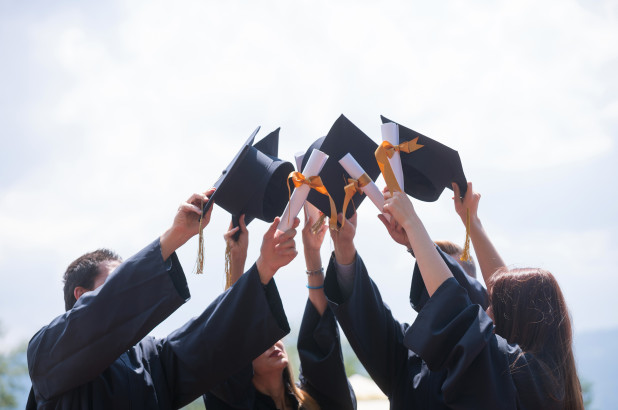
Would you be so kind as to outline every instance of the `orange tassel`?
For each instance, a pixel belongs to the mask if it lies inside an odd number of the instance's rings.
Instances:
[[[466,237],[464,245],[464,249],[463,249],[461,258],[459,259],[462,261],[469,261],[470,259],[470,213],[468,207],[466,210]]]

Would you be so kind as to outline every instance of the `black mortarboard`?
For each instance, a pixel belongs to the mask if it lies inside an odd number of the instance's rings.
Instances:
[[[467,190],[467,183],[458,152],[432,139],[381,116],[382,123],[392,123],[398,124],[400,144],[418,138],[417,143],[423,146],[422,148],[410,153],[401,153],[401,160],[404,179],[404,191],[409,195],[417,199],[428,202],[432,202],[437,200],[445,188],[452,189],[451,182],[457,182],[462,198]]]
[[[268,222],[272,222],[274,218],[282,213],[288,201],[287,176],[295,169],[291,163],[278,158],[278,148],[279,128],[274,131],[255,144],[253,144],[255,136],[259,130],[259,126],[252,134],[225,170],[214,186],[216,190],[204,208],[205,213],[213,201],[231,214],[236,221],[244,213],[246,225],[255,218]]]
[[[326,136],[318,139],[309,148],[303,159],[303,169],[313,149],[318,149],[329,156],[319,175],[324,185],[333,199],[338,213],[342,212],[345,195],[344,187],[348,184],[349,175],[339,163],[340,159],[349,153],[353,156],[369,177],[374,181],[381,173],[374,156],[377,144],[342,114],[335,122]],[[330,217],[330,205],[328,197],[312,189],[306,200]],[[353,206],[348,206],[345,217],[350,218],[366,196],[358,193],[352,197]]]

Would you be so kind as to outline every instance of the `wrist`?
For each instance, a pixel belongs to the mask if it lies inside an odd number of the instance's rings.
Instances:
[[[322,266],[321,260],[321,256],[319,251],[309,251],[305,249],[305,254],[304,252],[305,257],[306,265],[307,270],[310,271],[319,270]]]
[[[269,266],[265,262],[261,255],[256,262],[256,265],[260,279],[260,280],[264,285],[268,284],[276,272],[276,269]]]
[[[350,247],[335,247],[335,257],[337,262],[342,265],[349,265],[353,263],[355,259],[356,254],[356,250],[353,245]]]
[[[172,253],[173,253],[188,240],[172,226],[172,227],[165,231],[160,237],[160,246],[163,260],[167,260]]]

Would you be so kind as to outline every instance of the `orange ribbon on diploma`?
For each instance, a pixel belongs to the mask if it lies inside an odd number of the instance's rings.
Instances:
[[[394,153],[398,151],[406,153],[411,153],[423,147],[424,146],[417,143],[418,137],[410,141],[404,142],[396,146],[387,141],[383,141],[378,147],[375,152],[375,156],[388,188],[391,194],[396,191],[402,192],[402,190],[398,183],[393,170],[390,164],[389,159],[393,157]]]
[[[343,213],[344,217],[343,219],[342,226],[345,224],[347,207],[349,203],[353,196],[357,193],[364,194],[362,188],[367,185],[373,180],[365,173],[358,178],[359,179],[348,178],[348,185],[344,186],[345,194],[343,206]]]
[[[329,198],[331,212],[329,224],[331,230],[337,230],[337,214],[336,207],[332,198],[323,183],[320,177],[316,175],[316,176],[305,177],[302,173],[295,171],[289,174],[287,182],[289,194],[289,198],[291,198],[291,191],[289,181],[291,179],[296,189],[302,185],[306,185]]]

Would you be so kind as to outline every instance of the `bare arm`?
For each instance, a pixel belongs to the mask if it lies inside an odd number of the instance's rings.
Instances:
[[[185,202],[180,205],[171,227],[164,233],[160,236],[160,244],[163,260],[167,260],[178,248],[199,232],[201,212],[201,205],[207,202],[210,195],[216,190],[212,188],[203,194],[194,194]],[[206,226],[209,222],[212,211],[212,206],[205,216],[201,226]]]
[[[324,273],[320,253],[320,249],[324,239],[328,227],[324,222],[316,233],[312,233],[311,229],[314,221],[306,216],[305,221],[305,225],[302,231],[302,236],[307,273],[309,299],[319,314],[322,315],[326,309],[328,303],[324,291]]]
[[[239,226],[235,227],[230,222],[229,230],[224,235],[224,239],[230,250],[230,286],[234,284],[240,277],[244,273],[244,269],[247,256],[248,242],[249,241],[247,228],[245,222],[245,216],[244,214],[239,217]],[[239,230],[240,232],[238,239],[236,241],[233,237]]]
[[[485,283],[488,287],[488,291],[492,291],[489,289],[491,276],[499,269],[506,266],[504,262],[485,231],[478,216],[478,205],[481,197],[480,193],[473,191],[471,182],[468,182],[468,188],[465,197],[461,199],[458,185],[453,183],[455,209],[465,225],[466,224],[467,212],[469,212],[470,222],[470,236]]]
[[[443,282],[452,276],[450,271],[436,250],[433,242],[430,238],[407,195],[400,192],[395,192],[392,196],[388,193],[385,193],[385,200],[384,211],[388,213],[404,228],[411,246],[414,251],[419,268],[430,297],[440,286]]]

